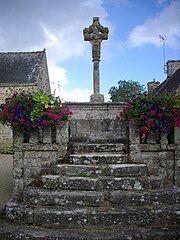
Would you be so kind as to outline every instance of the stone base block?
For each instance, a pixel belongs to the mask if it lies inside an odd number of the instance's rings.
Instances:
[[[90,97],[90,102],[95,103],[103,103],[104,101],[104,95],[100,94],[92,94]]]

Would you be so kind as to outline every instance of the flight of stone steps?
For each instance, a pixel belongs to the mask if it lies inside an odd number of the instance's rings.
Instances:
[[[9,222],[17,223],[21,223],[36,227],[36,232],[45,229],[48,237],[51,231],[52,236],[44,239],[112,239],[152,239],[157,236],[161,239],[178,239],[180,232],[176,229],[180,222],[180,213],[179,209],[180,195],[180,191],[164,189],[154,189],[148,180],[148,170],[146,164],[137,164],[129,163],[127,147],[124,143],[70,143],[70,154],[69,161],[65,163],[60,163],[55,166],[54,171],[50,174],[41,176],[41,180],[39,186],[30,186],[24,190],[23,197],[23,201],[17,203],[13,200],[8,202],[6,208],[6,217]],[[24,230],[22,234],[27,235],[28,230]],[[58,238],[58,230],[62,235]],[[174,237],[175,238],[168,238],[168,234]],[[35,237],[31,239],[43,239]],[[69,233],[68,237],[65,235]]]

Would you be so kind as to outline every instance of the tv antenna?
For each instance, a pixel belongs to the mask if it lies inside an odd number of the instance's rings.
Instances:
[[[163,54],[164,68],[164,74],[168,73],[167,72],[166,60],[165,57],[166,59],[165,52],[165,45],[166,39],[166,35],[162,36],[163,35],[159,35],[160,41],[164,42],[163,43]]]

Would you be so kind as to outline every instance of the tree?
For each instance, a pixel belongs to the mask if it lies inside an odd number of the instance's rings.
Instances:
[[[112,102],[128,102],[131,98],[132,100],[133,95],[137,95],[136,96],[144,92],[145,92],[145,87],[138,82],[130,80],[126,81],[127,80],[120,80],[118,83],[118,87],[112,86],[114,87],[111,87],[108,93],[109,94],[111,95],[110,100],[111,98]]]

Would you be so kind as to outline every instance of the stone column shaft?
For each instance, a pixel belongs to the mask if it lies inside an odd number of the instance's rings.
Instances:
[[[93,69],[94,67],[93,72],[93,84],[94,94],[98,94],[100,93],[100,89],[99,74],[99,61],[94,61],[93,64]]]

